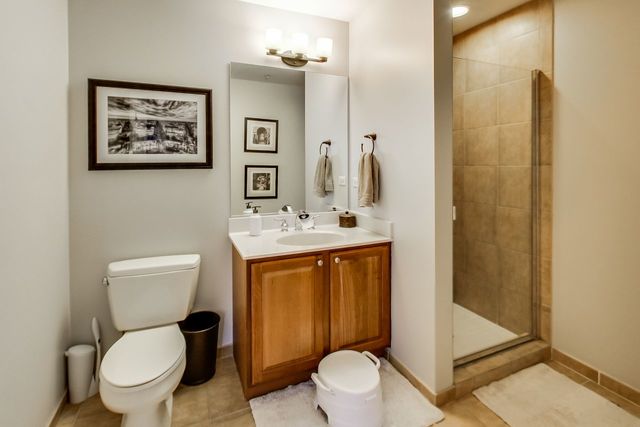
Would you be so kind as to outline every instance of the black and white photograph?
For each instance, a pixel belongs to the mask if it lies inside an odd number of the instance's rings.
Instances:
[[[276,199],[278,194],[278,166],[269,166],[245,165],[245,199]]]
[[[197,89],[123,82],[102,81],[89,79],[90,111],[89,170],[105,169],[197,168],[211,168],[212,162],[211,119],[210,115],[211,91],[206,89]]]
[[[197,102],[156,99],[146,99],[108,96],[108,127],[109,131],[108,148],[110,154],[170,154],[174,153],[189,154],[197,154]]]
[[[251,152],[277,153],[278,149],[278,120],[272,119],[264,119],[245,117],[245,145],[244,152]]]

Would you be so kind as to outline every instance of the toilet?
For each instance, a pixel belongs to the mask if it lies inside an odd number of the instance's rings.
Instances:
[[[330,427],[382,427],[383,419],[382,393],[379,374],[380,362],[378,358],[366,350],[362,353],[351,350],[341,350],[330,354],[322,359],[318,367],[318,373],[313,373],[311,377],[316,386],[316,394],[315,407],[321,407],[327,416]]]
[[[173,393],[179,384],[185,368],[185,341],[177,322],[185,319],[193,308],[200,266],[200,256],[195,254],[134,259],[110,263],[105,281],[113,324],[123,335],[105,354],[100,370],[100,396],[106,408],[114,412],[123,414],[122,427],[169,427],[171,423]]]

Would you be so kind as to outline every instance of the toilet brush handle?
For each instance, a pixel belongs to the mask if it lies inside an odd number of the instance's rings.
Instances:
[[[331,394],[334,394],[332,390],[325,385],[320,379],[319,375],[316,373],[312,373],[311,376],[312,381],[316,384],[316,386]]]
[[[363,351],[362,354],[363,354],[367,357],[375,364],[377,370],[378,369],[379,370],[381,365],[380,360],[374,355],[368,351]]]

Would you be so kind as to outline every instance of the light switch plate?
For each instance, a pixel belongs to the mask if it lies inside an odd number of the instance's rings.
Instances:
[[[346,181],[346,177],[344,176],[339,176],[338,179],[338,184],[343,187],[347,185]]]

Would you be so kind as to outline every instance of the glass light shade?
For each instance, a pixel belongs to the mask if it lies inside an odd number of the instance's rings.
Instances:
[[[333,44],[333,40],[330,38],[326,38],[322,37],[317,39],[316,56],[323,58],[327,58],[331,56],[332,52]]]
[[[466,15],[469,11],[469,6],[460,5],[452,7],[452,17],[455,18],[460,17]]]
[[[308,35],[304,33],[295,33],[292,37],[292,49],[291,49],[294,54],[306,54],[308,49]]]
[[[281,30],[272,28],[273,29],[267,29],[265,35],[265,48],[268,50],[274,50],[278,51],[282,49],[283,34]]]

